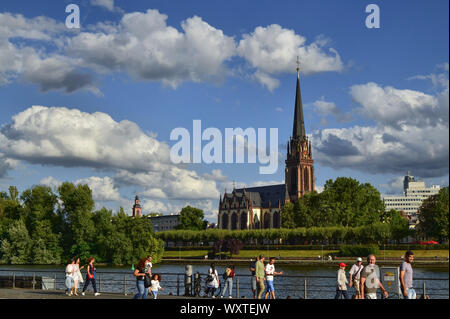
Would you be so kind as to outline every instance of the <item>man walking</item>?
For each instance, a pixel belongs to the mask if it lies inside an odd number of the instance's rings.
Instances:
[[[253,297],[255,300],[257,296],[256,291],[257,293],[257,289],[256,270],[256,262],[259,260],[258,255],[253,262],[253,260],[252,260],[249,267],[251,274],[251,287],[253,295]]]
[[[380,273],[379,268],[376,264],[376,259],[375,255],[371,254],[366,258],[368,263],[361,272],[360,283],[361,299],[377,299],[377,289],[380,288],[384,294],[385,298],[388,298],[388,293],[383,286],[379,279],[379,275]]]
[[[271,258],[270,259],[269,264],[266,265],[265,270],[266,277],[267,283],[267,288],[265,296],[265,299],[267,299],[269,295],[269,293],[272,297],[272,299],[276,299],[275,294],[275,292],[273,284],[273,280],[275,275],[281,275],[284,273],[282,272],[275,272],[275,268],[274,264],[275,262],[275,258],[273,257]]]
[[[342,294],[343,295],[345,299],[349,299],[349,297],[347,291],[347,284],[348,282],[346,277],[345,268],[347,266],[345,263],[341,262],[339,265],[340,268],[339,268],[337,276],[337,285],[335,299],[341,299]]]
[[[413,287],[413,271],[411,263],[414,259],[414,255],[412,251],[408,251],[405,253],[404,260],[400,267],[400,280],[403,297],[405,299],[416,299],[416,293]]]
[[[264,279],[265,273],[264,261],[265,257],[261,255],[260,254],[259,259],[256,263],[255,274],[256,272],[257,290],[257,299],[261,299],[263,293],[265,288],[264,282],[265,278]]]
[[[350,270],[349,275],[350,275],[349,280],[349,287],[354,287],[356,294],[356,298],[354,299],[360,299],[361,294],[360,291],[360,278],[361,272],[364,267],[362,264],[362,258],[358,257],[355,264],[354,264]]]

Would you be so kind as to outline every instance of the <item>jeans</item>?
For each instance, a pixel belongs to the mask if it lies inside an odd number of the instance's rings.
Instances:
[[[341,290],[337,289],[336,292],[335,299],[341,299],[342,295],[343,295],[345,299],[350,299],[348,294],[347,291],[348,290]]]
[[[137,280],[136,283],[138,291],[138,292],[134,297],[134,299],[138,299],[142,298],[143,299],[147,299],[148,292],[148,288],[145,288],[145,281],[143,280]]]
[[[412,288],[407,288],[408,296],[404,296],[403,294],[403,299],[416,299],[416,293],[414,289]]]
[[[97,293],[96,283],[95,278],[90,278],[87,276],[86,275],[86,280],[82,291],[85,292],[90,282],[92,282],[93,290],[94,288],[94,293]]]
[[[227,289],[227,286],[229,290],[229,294],[230,298],[232,296],[233,282],[233,278],[228,278],[225,280],[225,284],[223,289],[221,295],[224,296]]]
[[[153,295],[153,299],[157,299],[158,291],[151,291]]]
[[[256,291],[257,289],[257,285],[256,276],[252,276],[251,279],[251,286],[253,291]]]

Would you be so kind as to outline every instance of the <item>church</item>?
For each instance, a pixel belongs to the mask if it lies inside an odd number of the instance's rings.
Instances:
[[[218,218],[218,228],[222,229],[237,230],[281,228],[281,211],[286,202],[295,202],[305,194],[314,191],[314,170],[311,146],[305,131],[302,102],[300,87],[299,67],[297,67],[297,78],[293,128],[292,135],[287,145],[287,156],[285,162],[285,183],[283,184],[237,189],[233,189],[233,191],[220,196]]]

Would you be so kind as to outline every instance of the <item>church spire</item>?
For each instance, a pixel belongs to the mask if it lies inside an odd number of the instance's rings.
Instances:
[[[302,140],[306,137],[304,121],[303,113],[302,100],[301,96],[299,79],[300,63],[298,55],[297,58],[297,82],[296,89],[295,110],[294,115],[293,132],[292,136],[293,138]]]

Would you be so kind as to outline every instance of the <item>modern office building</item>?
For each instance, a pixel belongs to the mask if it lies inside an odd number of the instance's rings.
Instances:
[[[426,187],[425,181],[416,181],[414,177],[408,172],[404,179],[404,195],[389,195],[383,196],[386,212],[392,209],[406,213],[410,222],[410,227],[414,228],[418,222],[418,211],[423,201],[432,195],[438,194],[441,186],[435,185],[431,185],[431,187]]]

